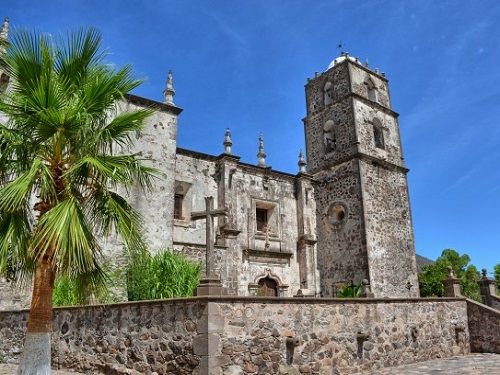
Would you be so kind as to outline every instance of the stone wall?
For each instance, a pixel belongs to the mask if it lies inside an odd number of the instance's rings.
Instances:
[[[215,202],[217,201],[217,184],[214,178],[215,170],[215,158],[208,160],[197,157],[179,149],[176,158],[175,175],[176,193],[180,193],[184,196],[183,205],[183,219],[174,219],[173,234],[173,238],[174,248],[180,250],[184,247],[188,247],[192,245],[205,247],[206,239],[206,225],[205,220],[192,221],[190,217],[192,212],[205,210],[205,197],[210,196],[215,197]],[[164,197],[167,199],[172,199],[172,197]],[[216,202],[214,207],[217,208]],[[215,222],[217,225],[217,218]]]
[[[222,372],[214,365],[212,374],[235,374],[246,373],[271,374],[348,374],[363,370],[373,369],[441,357],[465,354],[469,352],[465,301],[415,301],[331,302],[316,300],[315,302],[297,303],[265,303],[251,302],[217,303],[218,325],[214,330],[218,332],[220,352],[215,351],[214,356],[220,356],[219,363]]]
[[[500,311],[500,297],[495,295],[493,295],[489,298],[491,298],[491,307],[499,311]]]
[[[316,184],[315,193],[315,199],[317,208],[318,262],[320,272],[321,290],[323,296],[334,297],[337,289],[344,285],[352,282],[359,284],[364,279],[369,279],[364,222],[359,165],[357,160],[353,159],[342,164],[334,166],[328,171],[320,172],[315,175]],[[341,221],[336,219],[334,211],[337,206],[344,209],[344,217]]]
[[[436,358],[469,353],[466,301],[462,299],[364,300],[310,299],[276,299],[235,297],[199,298],[58,309],[54,313],[53,354],[53,367],[85,371],[121,374],[131,368],[145,375],[155,371],[159,374],[237,375],[245,373],[262,374],[350,374],[360,370],[373,369]],[[12,363],[19,359],[28,311],[0,312],[0,356],[7,362]]]
[[[472,352],[483,352],[500,353],[500,311],[494,309],[471,300],[467,300],[467,310],[470,335],[470,346]]]
[[[227,216],[215,219],[216,239],[215,270],[230,295],[253,295],[257,293],[259,280],[268,277],[276,282],[279,295],[286,297],[293,296],[300,288],[304,294],[316,296],[319,292],[315,239],[316,215],[312,177],[304,174],[293,175],[239,162],[239,157],[228,155],[214,156],[178,148],[176,160],[176,187],[184,197],[183,209],[184,219],[174,221],[173,239],[174,249],[196,260],[203,260],[205,255],[205,220],[195,221],[190,220],[190,212],[204,210],[204,196],[214,196],[218,208],[227,208]],[[256,209],[266,209],[268,233],[257,228]]]
[[[52,342],[52,364],[55,369],[64,368],[82,372],[89,371],[118,374],[126,373],[127,369],[132,369],[144,374],[154,371],[160,374],[200,374],[200,362],[204,359],[203,355],[194,353],[193,343],[198,335],[206,333],[206,304],[198,301],[174,301],[162,301],[70,308],[60,308],[54,310]],[[13,363],[18,360],[21,351],[28,311],[0,312],[0,356],[4,362]]]
[[[182,109],[134,96],[129,96],[127,102],[117,104],[119,113],[147,108],[154,109],[153,113],[145,120],[143,130],[137,135],[131,152],[139,154],[143,159],[145,165],[155,168],[158,172],[157,178],[153,180],[152,192],[145,192],[138,187],[124,191],[120,191],[142,216],[144,221],[143,229],[149,248],[153,250],[172,246],[173,208],[173,198],[175,177],[173,171],[175,170],[178,115]],[[115,238],[108,239],[109,246],[105,246],[106,251],[110,249],[121,251],[122,247],[120,242]]]
[[[29,308],[31,300],[31,289],[30,287],[23,289],[15,286],[12,282],[7,282],[6,278],[0,277],[0,311],[5,310],[11,310],[25,308]]]
[[[419,297],[419,289],[416,265],[413,230],[407,185],[406,174],[399,170],[381,165],[376,165],[366,161],[360,161],[361,174],[363,182],[364,219],[366,231],[368,260],[370,267],[370,282],[372,290],[377,297]],[[408,290],[407,286],[412,285]]]

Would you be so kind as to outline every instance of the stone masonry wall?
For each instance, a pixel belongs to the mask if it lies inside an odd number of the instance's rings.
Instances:
[[[176,154],[175,178],[176,188],[182,185],[184,189],[183,220],[174,219],[173,234],[173,241],[176,249],[177,248],[194,244],[204,246],[206,242],[206,225],[205,220],[200,220],[192,221],[190,217],[192,212],[205,210],[205,197],[210,196],[214,197],[217,203],[217,185],[214,179],[215,169],[215,162],[187,155]],[[173,199],[173,197],[164,197],[167,199]],[[217,223],[217,219],[215,219],[215,226]],[[215,208],[218,208],[215,202]]]
[[[357,160],[353,159],[345,163],[333,167],[328,171],[316,173],[315,199],[317,210],[318,262],[320,273],[321,290],[323,295],[333,297],[337,289],[343,284],[348,284],[352,281],[358,285],[364,278],[369,279],[366,249],[366,241],[364,237],[363,213],[361,191],[361,183],[359,177],[359,165]],[[336,221],[331,210],[337,206],[343,206],[345,210],[345,216],[343,220]]]
[[[363,196],[368,259],[370,266],[370,282],[372,290],[376,297],[415,297],[419,295],[413,235],[413,231],[407,186],[406,174],[399,170],[378,165],[374,165],[370,162],[360,161],[361,174],[363,181]],[[413,286],[407,290],[408,281]]]
[[[497,295],[493,295],[489,298],[491,298],[491,307],[499,311],[500,311],[500,297],[496,296]]]
[[[53,367],[85,371],[99,371],[105,373],[124,374],[129,368],[147,375],[154,371],[160,374],[234,375],[245,374],[350,374],[361,370],[374,369],[436,358],[469,353],[466,300],[462,299],[366,300],[304,299],[226,297],[196,298],[111,305],[56,309],[54,315],[53,351],[52,355]],[[20,356],[28,311],[0,312],[0,356],[4,362],[14,363]]]
[[[54,309],[52,348],[52,360],[53,368],[71,369],[82,372],[91,371],[113,374],[124,374],[129,368],[145,374],[155,371],[159,374],[200,374],[200,364],[204,357],[200,354],[195,354],[193,346],[196,337],[206,332],[206,304],[195,301],[154,301],[148,302],[86,307]],[[21,352],[28,311],[0,312],[0,356],[4,362],[13,363],[17,361]]]
[[[131,151],[139,154],[144,160],[144,164],[154,168],[159,172],[158,177],[153,180],[153,188],[151,192],[146,193],[139,188],[132,189],[124,195],[129,201],[140,213],[144,220],[144,234],[150,249],[154,251],[163,247],[172,247],[173,200],[174,184],[175,179],[174,175],[177,137],[177,114],[166,110],[157,109],[145,121],[143,131],[138,136]],[[132,111],[143,108],[147,105],[128,102],[119,104],[119,112]],[[115,244],[116,248],[121,249],[121,244]]]
[[[470,335],[470,346],[472,352],[483,352],[500,353],[500,311],[494,309],[471,300],[467,300],[467,310]]]
[[[174,220],[173,241],[175,250],[183,253],[195,260],[203,260],[205,253],[205,220],[193,222],[189,216],[192,211],[204,210],[204,197],[209,195],[214,196],[217,205],[228,209],[227,220],[215,219],[216,251],[214,263],[215,270],[220,276],[223,284],[231,295],[252,295],[260,278],[269,277],[277,281],[280,296],[292,296],[303,286],[303,292],[313,296],[319,292],[317,277],[316,257],[314,244],[308,246],[306,255],[299,258],[297,249],[300,236],[306,235],[314,243],[315,217],[313,190],[310,182],[305,179],[302,183],[308,190],[307,207],[298,214],[299,198],[297,176],[273,171],[269,168],[264,168],[232,161],[228,162],[222,158],[182,149],[178,149],[176,165],[176,186],[184,187],[185,196],[184,200],[185,218],[181,220]],[[256,207],[268,209],[268,237],[262,230],[257,230],[256,215]],[[302,269],[306,283],[301,284],[300,271],[301,262],[306,264]],[[298,231],[302,222],[306,228]]]
[[[295,303],[252,302],[216,303],[218,318],[214,331],[220,336],[219,351],[214,351],[213,356],[219,356],[219,366],[211,367],[211,374],[235,375],[244,373],[265,374],[348,374],[363,370],[374,369],[442,357],[469,353],[466,308],[465,301],[411,301],[337,302],[315,300],[315,302]]]
[[[387,108],[391,108],[389,93],[389,88],[387,80],[374,72],[373,70],[362,67],[360,65],[349,62],[349,66],[351,86],[351,91],[363,97],[368,98],[367,86],[365,83],[369,79],[372,81],[377,92],[376,97],[378,103]]]
[[[10,282],[7,282],[5,278],[0,277],[0,311],[5,310],[10,310],[24,308],[29,308],[31,300],[31,287],[24,289],[20,289]]]
[[[398,120],[392,115],[380,110],[376,110],[373,106],[366,103],[358,99],[353,101],[353,106],[355,113],[357,136],[359,153],[361,152],[394,164],[404,166],[401,147]],[[379,120],[382,127],[384,142],[384,148],[375,147],[373,128],[373,123],[374,119]]]
[[[347,64],[343,63],[331,69],[323,74],[317,79],[309,81],[306,87],[307,115],[304,123],[308,167],[308,172],[313,174],[326,166],[339,161],[347,156],[353,156],[356,152],[355,140],[356,135],[353,125],[352,100],[348,97],[349,91],[349,76]],[[325,149],[324,140],[324,127],[328,120],[333,121],[333,130],[336,140],[335,150],[331,152]],[[329,82],[334,86],[331,92],[333,97],[331,103],[325,105],[323,86]]]

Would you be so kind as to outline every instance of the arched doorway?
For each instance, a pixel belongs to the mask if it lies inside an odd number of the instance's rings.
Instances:
[[[277,297],[278,295],[278,286],[277,282],[269,277],[265,277],[265,278],[260,279],[258,283],[259,288],[258,291],[258,296],[268,296]]]

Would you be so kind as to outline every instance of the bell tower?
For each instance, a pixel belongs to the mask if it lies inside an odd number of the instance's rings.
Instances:
[[[384,74],[370,68],[345,52],[333,60],[324,73],[318,74],[306,83],[307,116],[304,120],[308,165],[308,173],[314,175],[317,219],[317,250],[322,292],[324,296],[334,296],[340,286],[351,283],[360,284],[363,279],[368,279],[375,297],[414,297],[419,295],[412,224],[406,175],[408,171],[403,160],[397,113],[391,109],[388,82]]]

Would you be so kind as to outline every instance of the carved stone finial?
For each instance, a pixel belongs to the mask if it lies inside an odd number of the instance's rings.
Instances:
[[[224,153],[228,155],[232,154],[231,153],[231,148],[232,144],[231,133],[229,128],[227,128],[225,134],[225,136],[223,144],[225,148],[225,149]]]
[[[369,63],[368,59],[366,59],[364,65],[365,67],[369,67]]]
[[[299,173],[306,173],[306,166],[307,164],[305,160],[304,154],[303,154],[302,150],[300,150],[298,163],[299,169]]]
[[[264,168],[267,166],[266,163],[266,156],[267,156],[264,149],[264,139],[262,133],[261,133],[259,137],[259,145],[257,157],[258,159],[258,166]]]
[[[173,75],[172,70],[169,70],[167,77],[166,86],[166,87],[163,93],[164,93],[164,100],[166,104],[175,105],[173,101],[173,97],[175,96],[175,90],[173,86]]]
[[[0,39],[6,41],[8,40],[9,26],[9,21],[8,17],[5,17],[3,23],[2,27],[0,30]]]
[[[455,278],[456,278],[453,268],[450,266],[448,266],[447,269],[448,274],[448,278],[452,279]]]
[[[444,296],[447,297],[460,297],[461,295],[460,281],[456,276],[451,266],[447,266],[447,274],[448,272],[447,278],[443,281],[444,287]]]
[[[482,275],[483,280],[484,279],[488,279],[487,274],[487,269],[483,268],[481,271]]]

